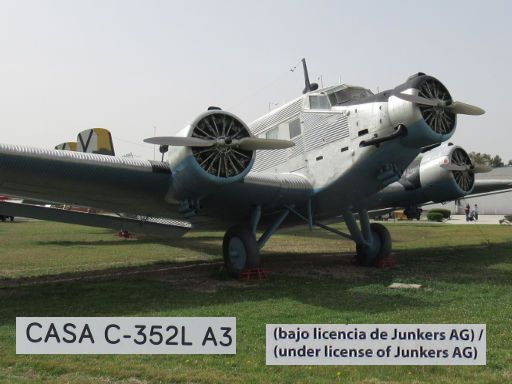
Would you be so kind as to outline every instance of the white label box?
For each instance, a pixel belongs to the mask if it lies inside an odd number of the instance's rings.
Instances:
[[[16,317],[16,354],[236,354],[236,317]]]
[[[266,365],[486,365],[486,324],[481,324],[313,324],[266,324]]]

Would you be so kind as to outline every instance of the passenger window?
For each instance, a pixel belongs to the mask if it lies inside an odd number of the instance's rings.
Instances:
[[[275,127],[267,131],[265,135],[266,139],[278,139],[278,127]]]
[[[297,119],[292,120],[288,123],[289,129],[290,138],[293,138],[299,136],[301,133],[301,128],[300,121],[297,117]]]

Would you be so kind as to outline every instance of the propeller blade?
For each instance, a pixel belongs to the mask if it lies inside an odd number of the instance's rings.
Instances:
[[[238,146],[241,150],[271,150],[284,149],[292,147],[296,144],[292,141],[287,140],[271,139],[267,139],[252,137],[247,137],[239,140],[233,141],[233,144]]]
[[[473,170],[473,166],[469,164],[465,165],[459,165],[452,163],[445,165],[442,166],[447,170],[452,171],[459,171],[463,172],[466,171]]]
[[[174,146],[199,147],[208,147],[223,143],[222,144],[235,146],[243,150],[267,150],[284,149],[289,148],[295,145],[294,142],[286,140],[267,139],[252,137],[247,137],[237,140],[221,140],[220,142],[214,139],[208,140],[192,137],[181,137],[164,136],[160,137],[154,137],[145,139],[144,142],[152,144]]]
[[[407,101],[421,105],[425,105],[429,106],[446,108],[457,114],[472,115],[481,115],[486,112],[482,108],[465,103],[457,101],[447,104],[444,101],[432,99],[428,99],[423,97],[402,93],[395,93],[394,96]]]
[[[485,112],[486,111],[479,107],[468,104],[462,102],[454,101],[454,102],[446,106],[447,108],[451,109],[454,113],[458,114],[471,115],[481,115],[485,113]]]
[[[474,164],[472,167],[473,172],[476,173],[486,173],[490,172],[493,168],[490,166],[482,164]]]
[[[440,102],[438,100],[428,99],[423,97],[402,93],[395,93],[394,96],[409,102],[418,104],[423,105],[434,106],[438,106]]]
[[[190,137],[180,137],[164,136],[159,137],[154,137],[145,139],[144,142],[152,144],[161,145],[177,146],[196,147],[206,147],[213,146],[217,142],[214,140],[206,140],[198,138]]]
[[[490,172],[493,168],[487,165],[482,164],[468,165],[470,164],[464,165],[459,165],[452,163],[445,165],[442,166],[447,170],[452,171],[460,171],[464,172],[467,171],[471,171],[474,173],[485,173]]]

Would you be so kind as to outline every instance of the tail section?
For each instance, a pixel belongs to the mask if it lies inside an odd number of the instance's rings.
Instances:
[[[54,147],[56,148],[54,149],[58,150],[77,151],[77,142],[65,142],[58,145]]]
[[[111,133],[107,129],[101,128],[94,128],[83,131],[78,134],[77,141],[77,151],[81,152],[99,154],[115,156],[115,153]]]
[[[115,156],[114,148],[111,133],[107,129],[101,128],[95,128],[91,129],[85,130],[78,134],[76,142],[66,142],[55,146],[55,150],[63,150],[88,153],[108,155],[111,156]]]

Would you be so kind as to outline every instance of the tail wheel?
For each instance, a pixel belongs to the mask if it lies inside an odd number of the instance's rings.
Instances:
[[[242,226],[235,226],[228,229],[224,237],[223,244],[223,254],[225,265],[231,275],[237,277],[243,272],[259,266],[260,264],[260,255],[259,248],[254,235],[249,228]]]
[[[371,223],[370,227],[372,234],[372,243],[369,245],[356,244],[357,255],[356,256],[358,264],[366,266],[373,266],[384,257],[391,255],[392,243],[390,234],[386,227],[378,223]]]

